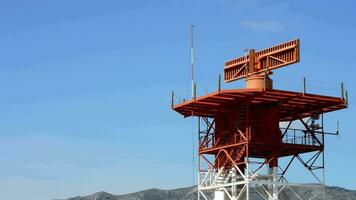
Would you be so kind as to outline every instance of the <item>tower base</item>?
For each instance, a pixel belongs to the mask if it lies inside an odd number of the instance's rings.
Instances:
[[[276,168],[273,169],[273,174],[268,173],[268,166],[262,168],[266,169],[267,173],[263,173],[261,169],[256,172],[252,172],[252,168],[249,175],[245,174],[242,176],[240,173],[235,181],[231,181],[231,176],[227,174],[232,174],[227,171],[223,172],[206,172],[200,174],[201,181],[198,186],[198,200],[326,200],[325,187],[324,183],[308,184],[289,183],[284,176],[276,175]]]

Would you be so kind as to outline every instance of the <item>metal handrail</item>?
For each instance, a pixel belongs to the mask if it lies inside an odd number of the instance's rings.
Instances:
[[[286,132],[285,133],[283,139],[282,137],[282,142],[288,144],[294,144],[312,146],[320,146],[323,145],[318,142],[322,141],[323,136],[322,132],[314,131],[316,132],[311,132],[306,130],[300,129],[294,129],[290,128],[286,130],[285,128],[281,128],[282,133]]]

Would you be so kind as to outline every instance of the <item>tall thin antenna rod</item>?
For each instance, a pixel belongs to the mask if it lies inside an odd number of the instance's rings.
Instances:
[[[194,89],[195,85],[194,76],[194,25],[191,25],[190,28],[190,51],[191,67],[191,81],[192,99],[193,99],[195,95],[194,93],[195,93]]]
[[[195,100],[196,98],[196,84],[194,78],[194,25],[191,25],[190,28],[190,50],[191,68],[191,98]],[[194,185],[195,177],[195,166],[194,168],[195,162],[195,148],[194,135],[195,135],[193,132],[192,137],[192,185]],[[199,121],[201,120],[199,119],[198,119]]]

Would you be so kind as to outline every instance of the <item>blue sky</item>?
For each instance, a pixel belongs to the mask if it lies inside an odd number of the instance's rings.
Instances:
[[[302,77],[308,78],[308,91],[339,96],[339,83],[343,80],[348,90],[351,105],[348,110],[327,114],[327,128],[334,131],[336,120],[341,122],[341,137],[327,139],[327,184],[356,189],[354,170],[356,163],[354,124],[356,115],[353,103],[356,92],[354,54],[356,47],[355,37],[356,31],[355,1],[290,1],[234,0],[212,1],[193,0],[143,1],[89,1],[79,0],[48,1],[35,0],[31,1],[0,1],[0,195],[3,199],[22,200],[46,200],[88,194],[103,190],[117,194],[155,187],[165,189],[192,185],[192,137],[195,125],[192,120],[184,119],[170,109],[170,91],[174,89],[178,95],[188,97],[190,84],[189,51],[189,24],[196,25],[196,78],[199,94],[214,90],[217,75],[221,74],[224,61],[243,54],[243,49],[250,48],[260,49],[294,38],[301,38],[301,63],[278,70],[274,76],[276,87],[281,89],[300,90]],[[241,88],[241,82],[223,84],[224,88]]]

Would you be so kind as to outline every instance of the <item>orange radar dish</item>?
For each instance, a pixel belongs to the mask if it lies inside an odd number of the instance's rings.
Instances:
[[[263,73],[268,73],[272,70],[292,64],[299,62],[300,55],[299,54],[299,39],[290,41],[262,50],[256,52],[251,48],[249,55],[244,56],[225,62],[224,69],[224,81],[229,82],[241,79],[246,78],[250,75],[262,74]]]

